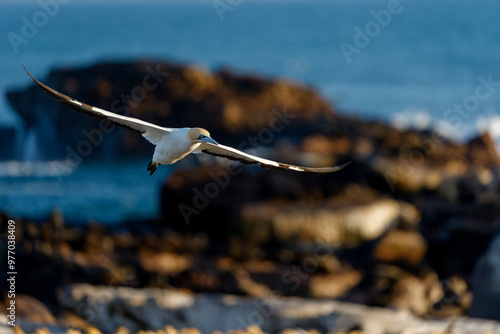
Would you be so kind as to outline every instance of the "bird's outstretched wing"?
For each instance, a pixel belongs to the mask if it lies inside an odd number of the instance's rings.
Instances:
[[[136,131],[140,132],[147,140],[156,145],[163,136],[163,135],[172,131],[173,129],[160,126],[134,118],[121,115],[108,111],[80,102],[53,89],[42,83],[32,76],[24,66],[23,67],[28,75],[32,78],[37,85],[44,89],[47,94],[60,102],[65,104],[77,111],[89,116],[97,118],[114,125]]]
[[[273,169],[284,169],[303,172],[326,173],[339,171],[351,163],[349,162],[332,167],[310,167],[298,166],[274,161],[258,157],[224,145],[207,143],[203,143],[198,149],[198,151],[209,154],[226,158],[232,160],[238,161],[244,164],[259,164],[259,167]]]

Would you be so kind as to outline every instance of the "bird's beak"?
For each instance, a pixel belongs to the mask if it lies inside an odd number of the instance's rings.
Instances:
[[[202,142],[204,142],[216,145],[218,145],[218,143],[210,137],[209,136],[201,135],[199,139],[196,141],[204,143]]]

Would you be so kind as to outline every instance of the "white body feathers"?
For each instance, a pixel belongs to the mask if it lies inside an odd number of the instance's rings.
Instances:
[[[154,163],[165,164],[172,164],[183,158],[190,153],[191,153],[202,144],[199,142],[195,142],[190,138],[189,133],[190,128],[182,128],[178,129],[174,129],[169,133],[165,133],[156,145],[152,160]]]

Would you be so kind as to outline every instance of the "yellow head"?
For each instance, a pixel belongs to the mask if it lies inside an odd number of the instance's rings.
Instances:
[[[218,145],[216,141],[215,141],[210,137],[210,133],[206,130],[202,128],[191,128],[188,133],[189,137],[192,141],[203,143],[210,143],[216,145]]]

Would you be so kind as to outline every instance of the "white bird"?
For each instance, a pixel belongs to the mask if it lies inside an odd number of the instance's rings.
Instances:
[[[153,157],[147,168],[151,175],[155,172],[159,164],[167,165],[172,164],[183,158],[190,153],[205,153],[226,158],[232,160],[238,161],[244,164],[259,164],[260,167],[274,169],[274,168],[305,172],[325,173],[339,171],[352,162],[346,163],[332,167],[319,167],[321,168],[298,166],[274,161],[255,156],[230,147],[219,144],[211,138],[209,132],[202,128],[169,128],[160,126],[134,118],[121,115],[82,103],[47,86],[36,79],[24,68],[30,77],[49,95],[57,100],[86,115],[100,119],[114,125],[139,132],[150,142],[156,146],[154,152]]]

